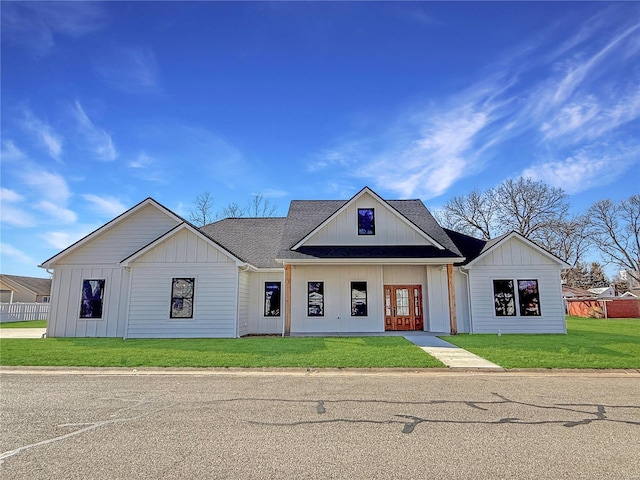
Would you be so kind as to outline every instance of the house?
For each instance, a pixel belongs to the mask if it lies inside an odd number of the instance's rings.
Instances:
[[[286,218],[231,218],[197,228],[150,197],[40,265],[54,275],[48,337],[121,337],[125,338],[238,337],[253,334],[275,334],[292,335],[402,331],[497,333],[562,333],[566,332],[559,271],[567,264],[514,231],[487,242],[441,228],[420,200],[384,200],[366,186],[349,200],[292,200]]]
[[[0,303],[48,303],[50,299],[51,283],[51,279],[47,278],[41,278],[0,274]]]
[[[601,287],[588,289],[588,291],[594,295],[598,298],[616,297],[616,291],[614,287],[612,286],[608,286],[610,287]]]
[[[595,294],[588,290],[575,287],[570,287],[564,284],[562,287],[563,299],[575,299],[580,298],[578,299],[591,298],[596,298],[596,294]]]

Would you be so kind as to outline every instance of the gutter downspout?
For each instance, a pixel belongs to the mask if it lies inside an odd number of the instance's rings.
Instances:
[[[467,302],[469,318],[470,329],[470,333],[473,334],[474,332],[473,324],[473,320],[471,304],[471,298],[470,279],[468,271],[465,271],[463,267],[460,267],[459,270],[467,279],[467,290],[468,300]]]

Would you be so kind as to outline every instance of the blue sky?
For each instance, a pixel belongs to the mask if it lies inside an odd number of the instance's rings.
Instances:
[[[253,194],[264,194],[285,216],[290,199],[349,198],[367,184],[386,199],[419,198],[434,210],[456,195],[489,188],[510,177],[529,176],[566,190],[576,213],[602,198],[623,199],[640,191],[640,3],[572,2],[353,2],[107,2],[2,2],[1,134],[1,273],[47,276],[35,266],[149,195],[183,216],[199,193],[211,191],[217,211],[233,201],[244,205]]]

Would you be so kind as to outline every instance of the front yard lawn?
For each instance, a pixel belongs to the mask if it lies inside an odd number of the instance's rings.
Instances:
[[[141,339],[85,338],[9,339],[0,340],[0,365],[123,367],[293,367],[328,368],[368,367],[377,368],[402,367],[416,368],[445,366],[402,337],[316,337],[312,338],[252,337],[236,339]]]
[[[470,351],[505,368],[544,368],[635,369],[640,368],[640,319],[590,319],[575,317],[567,317],[567,335],[485,335],[461,335],[442,338],[447,341]]]

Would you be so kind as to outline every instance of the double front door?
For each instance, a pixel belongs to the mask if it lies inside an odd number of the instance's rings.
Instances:
[[[385,313],[385,330],[390,331],[402,331],[423,330],[422,293],[421,285],[385,285],[384,289]]]

